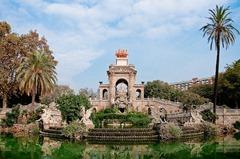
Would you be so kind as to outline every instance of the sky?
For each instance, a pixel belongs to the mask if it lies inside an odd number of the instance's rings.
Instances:
[[[199,29],[208,22],[208,9],[213,9],[217,5],[229,6],[231,10],[231,16],[234,21],[234,26],[240,30],[240,0],[0,0],[0,21],[7,21],[11,26],[13,31],[23,35],[31,30],[37,30],[40,35],[46,38],[57,61],[58,84],[68,85],[75,90],[88,87],[97,90],[99,80],[107,83],[107,76],[106,72],[109,65],[115,63],[115,51],[119,49],[127,49],[129,54],[129,63],[134,64],[138,72],[137,77],[137,82],[145,81],[160,80],[171,83],[181,81],[189,80],[195,77],[202,78],[209,77],[215,74],[215,66],[216,50],[209,50],[209,45],[206,38],[202,38],[202,33]],[[224,71],[224,68],[236,60],[240,59],[240,41],[238,36],[235,44],[228,49],[222,49],[220,59],[220,71]]]

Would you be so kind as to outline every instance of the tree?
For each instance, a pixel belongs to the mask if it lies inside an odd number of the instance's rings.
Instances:
[[[70,94],[68,95],[64,95],[58,98],[56,101],[59,106],[59,108],[62,114],[63,119],[67,121],[68,123],[75,120],[80,119],[81,119],[82,116],[81,111],[84,106],[86,109],[90,108],[90,103],[85,95],[76,95]]]
[[[64,95],[67,95],[74,94],[74,90],[72,90],[69,86],[65,85],[55,85],[53,90],[52,93],[48,94],[39,98],[41,98],[41,103],[48,104],[52,102],[55,102],[56,99]]]
[[[38,93],[42,96],[47,94],[51,92],[53,89],[56,82],[56,76],[55,67],[57,63],[57,62],[50,58],[48,54],[46,54],[43,52],[36,51],[31,53],[30,53],[25,57],[24,57],[22,62],[17,70],[17,78],[19,82],[19,89],[25,92],[29,95],[31,94],[32,98],[32,105],[34,105],[35,99],[36,94]]]
[[[81,88],[79,91],[79,95],[85,95],[87,97],[96,97],[97,96],[95,92],[91,89],[87,88]]]
[[[203,31],[203,37],[207,36],[208,38],[208,42],[210,42],[210,50],[214,44],[217,52],[215,73],[214,92],[214,97],[213,112],[216,113],[217,96],[218,78],[219,66],[220,54],[220,50],[221,46],[226,48],[226,49],[232,44],[235,42],[235,32],[239,34],[239,31],[232,25],[233,21],[229,16],[231,12],[229,12],[229,7],[226,8],[222,6],[216,6],[215,10],[214,8],[209,10],[210,17],[207,18],[211,21],[206,25],[199,29]]]
[[[158,80],[153,80],[155,81],[147,82],[144,89],[145,90],[144,93],[145,93],[144,96],[147,97],[157,97],[163,99],[168,99],[170,100],[172,94],[175,94],[172,92],[175,92],[175,89],[171,88],[168,84],[162,81]]]
[[[22,45],[21,46],[21,51],[26,55],[30,52],[36,52],[34,51],[44,52],[44,53],[49,55],[50,58],[54,59],[53,55],[52,57],[52,52],[49,48],[49,44],[48,46],[47,41],[44,37],[40,37],[36,30],[32,31],[32,30],[28,32],[30,33],[24,34],[20,36]]]
[[[182,103],[183,104],[183,108],[187,111],[191,109],[192,106],[201,105],[208,101],[207,100],[207,99],[202,97],[199,95],[195,93],[188,91],[183,91],[176,89],[175,89],[166,83],[158,80],[154,80],[156,81],[148,82],[147,82],[144,89],[145,97],[152,97],[170,100],[173,101],[178,101]]]
[[[3,108],[5,108],[9,106],[9,104],[17,102],[18,101],[15,101],[9,102],[9,99],[13,100],[15,99],[11,97],[15,97],[20,95],[19,92],[19,84],[17,80],[16,79],[16,71],[22,61],[22,58],[25,57],[31,52],[37,51],[47,53],[50,59],[54,60],[54,57],[52,55],[52,51],[50,50],[46,40],[44,37],[40,37],[37,31],[30,31],[29,33],[21,35],[11,32],[11,26],[6,22],[0,22],[0,78],[0,98],[2,101]]]
[[[237,108],[239,107],[240,99],[240,59],[232,64],[228,66],[227,65],[226,71],[225,71],[220,79],[220,86],[221,90],[220,94],[223,98],[222,102],[224,103],[222,104],[227,104],[228,106]]]
[[[189,91],[196,94],[200,95],[202,97],[210,99],[212,102],[213,100],[213,85],[211,84],[202,84],[204,85],[200,84],[196,84],[198,85],[194,85],[190,88],[187,90]]]
[[[194,108],[195,106],[204,104],[205,103],[208,101],[207,99],[202,97],[199,95],[195,93],[193,93],[189,91],[184,91],[180,97],[180,101],[183,105],[183,109],[186,111],[188,111],[192,109],[192,107]]]
[[[11,32],[11,28],[9,24],[5,22],[0,22],[0,75],[1,73],[0,80],[0,96],[2,97],[2,101],[3,109],[7,108],[7,103],[9,95],[14,93],[13,92],[16,90],[17,86],[16,75],[16,70],[20,63],[20,60],[22,56],[22,54],[20,50],[21,41],[18,35],[14,33]]]

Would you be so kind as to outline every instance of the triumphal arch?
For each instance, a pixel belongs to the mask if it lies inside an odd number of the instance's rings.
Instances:
[[[131,111],[146,112],[151,113],[155,109],[159,109],[163,108],[167,111],[171,111],[175,112],[179,111],[178,107],[175,103],[167,102],[163,100],[155,99],[144,98],[144,82],[137,84],[136,79],[137,71],[134,65],[129,64],[128,57],[128,50],[120,49],[115,52],[116,60],[115,64],[111,64],[107,72],[108,79],[108,83],[99,82],[98,97],[90,100],[92,105],[96,111],[102,110],[106,108],[117,108],[121,112],[127,112]]]

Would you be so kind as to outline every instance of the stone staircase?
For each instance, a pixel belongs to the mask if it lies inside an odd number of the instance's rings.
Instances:
[[[157,141],[158,139],[158,135],[156,131],[151,128],[126,128],[120,129],[102,128],[97,128],[93,129],[90,129],[88,133],[87,138],[90,141],[134,141]]]
[[[48,137],[61,138],[65,138],[64,133],[63,135],[62,129],[55,129],[49,128],[51,129],[45,129],[47,130],[40,131],[40,135]]]
[[[188,138],[203,137],[204,136],[204,132],[200,130],[197,130],[191,127],[181,127],[183,133],[182,134],[181,138],[187,139]]]

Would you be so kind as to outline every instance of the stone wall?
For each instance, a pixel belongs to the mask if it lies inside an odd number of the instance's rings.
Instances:
[[[153,114],[158,114],[159,111],[160,113],[160,109],[163,108],[166,112],[168,114],[181,113],[182,111],[181,107],[180,109],[181,103],[177,102],[174,102],[157,98],[146,98],[148,99],[138,100],[134,101],[132,107],[131,111],[142,112],[148,114],[150,110]],[[95,111],[99,111],[112,107],[108,104],[110,103],[106,100],[90,100],[92,106]]]
[[[240,109],[229,109],[224,108],[220,109],[217,109],[216,113],[217,112],[218,119],[216,121],[217,124],[222,125],[228,125],[230,126],[237,121],[240,121]]]

